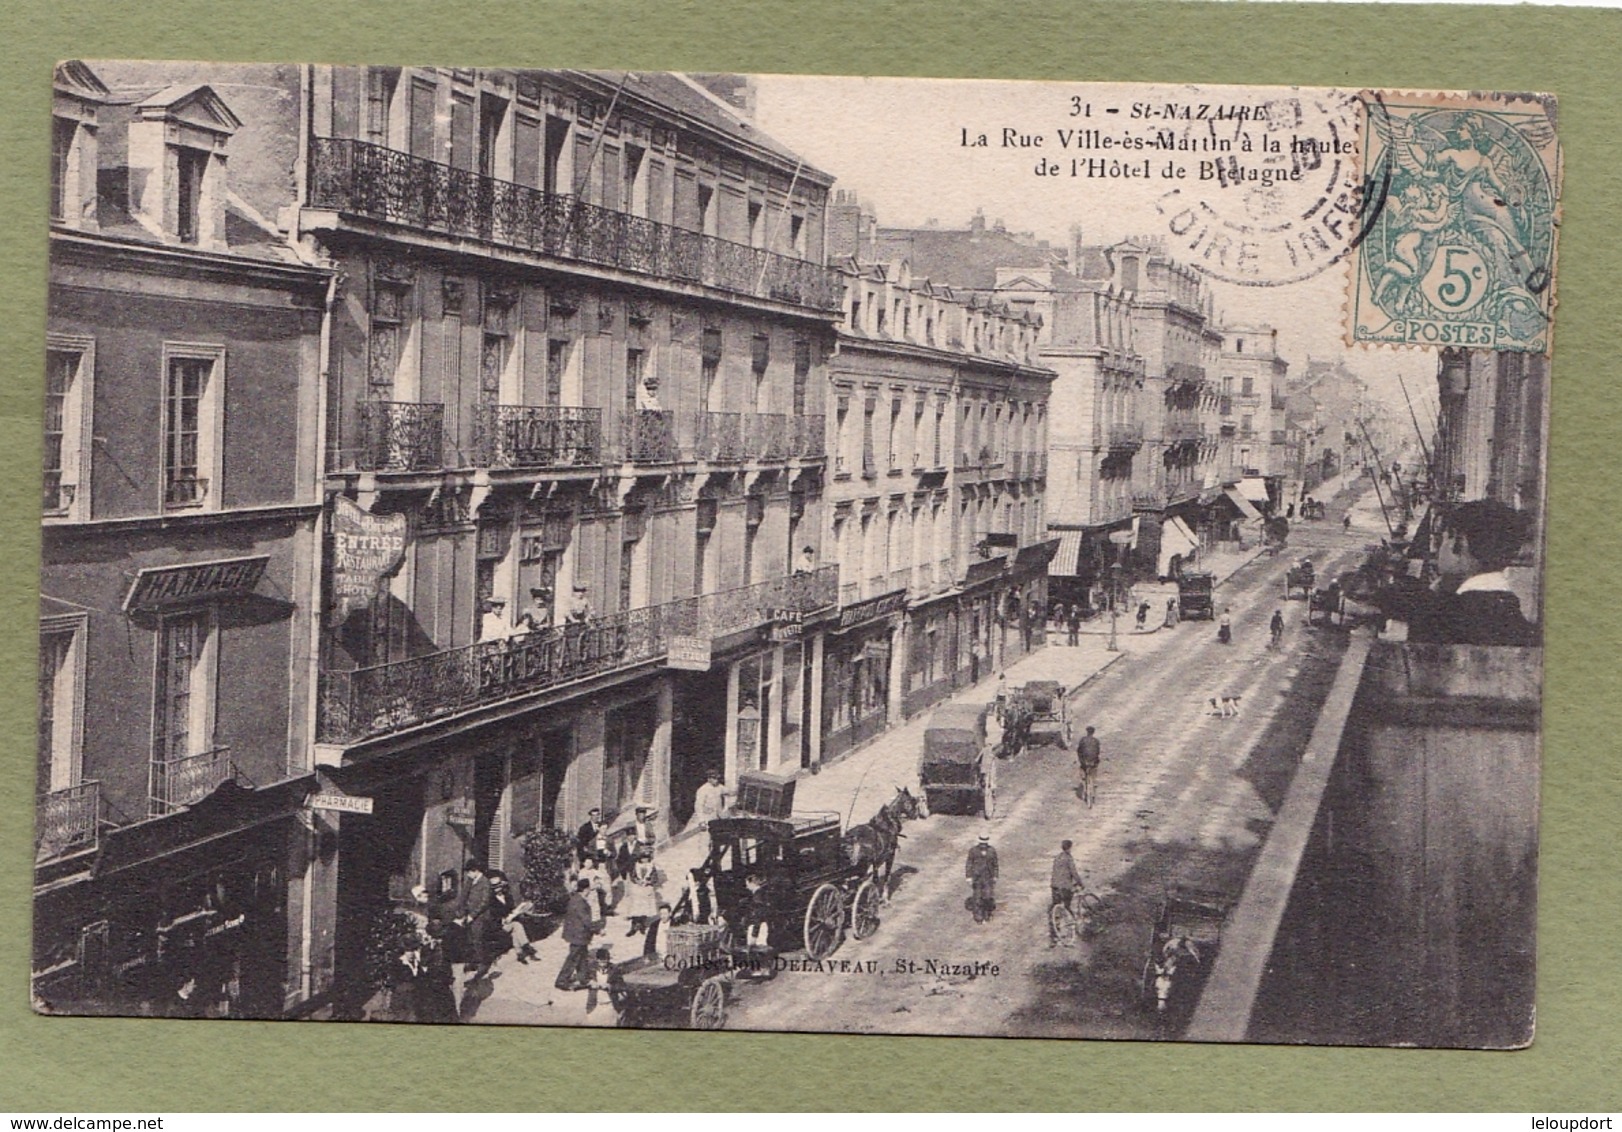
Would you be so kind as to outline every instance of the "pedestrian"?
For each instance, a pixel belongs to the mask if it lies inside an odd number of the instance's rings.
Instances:
[[[1229,609],[1225,607],[1222,612],[1219,622],[1218,639],[1222,644],[1230,644],[1232,639],[1231,619]]]
[[[1051,895],[1050,907],[1061,905],[1070,910],[1076,890],[1085,886],[1071,854],[1073,842],[1067,839],[1062,841],[1060,850],[1053,860],[1050,877]],[[1057,936],[1052,927],[1052,921],[1050,916],[1050,947],[1057,944]]]
[[[670,929],[674,923],[674,917],[672,905],[661,902],[658,907],[656,918],[648,924],[643,954],[645,959],[662,963],[670,954]]]
[[[1276,648],[1280,643],[1285,627],[1284,619],[1280,610],[1275,609],[1270,622],[1271,647]]]
[[[607,831],[602,824],[602,810],[594,807],[588,811],[587,820],[578,827],[575,837],[576,854],[578,863],[583,869],[589,862],[603,863],[608,857]]]
[[[982,834],[975,845],[969,850],[965,867],[965,875],[971,884],[970,908],[976,923],[985,923],[990,919],[995,905],[995,884],[998,873],[998,858],[987,834]]]
[[[586,585],[577,584],[573,588],[566,614],[567,620],[571,625],[584,625],[591,617],[592,609]]]
[[[720,817],[725,813],[728,794],[722,785],[720,773],[712,770],[707,775],[706,782],[698,788],[694,800],[693,827],[699,830],[705,830],[712,819]]]
[[[431,929],[437,924],[437,932],[441,940],[447,968],[462,962],[465,949],[465,933],[460,923],[462,912],[462,892],[459,883],[460,874],[452,869],[445,869],[438,875],[438,893],[430,903],[428,912]]]
[[[1343,531],[1349,532],[1351,525],[1351,517],[1349,511],[1343,516]]]
[[[1164,627],[1171,628],[1177,625],[1179,617],[1177,601],[1177,597],[1174,595],[1167,598]]]
[[[771,902],[762,877],[758,874],[750,874],[745,881],[747,897],[743,914],[746,945],[751,952],[767,950],[770,941],[769,924],[771,913]]]
[[[478,861],[470,861],[465,867],[461,923],[465,933],[464,972],[469,974],[468,983],[484,977],[489,971],[491,959],[488,937],[495,919],[491,884]]]
[[[632,936],[646,930],[649,924],[656,915],[659,899],[658,885],[661,879],[650,856],[637,861],[627,879],[623,904],[623,910],[629,922],[626,937]]]
[[[1077,744],[1078,767],[1081,774],[1081,789],[1084,801],[1088,800],[1086,796],[1091,782],[1098,769],[1101,759],[1101,744],[1095,734],[1095,727],[1090,725],[1085,728],[1085,733]]]
[[[1079,644],[1079,633],[1082,616],[1081,604],[1078,602],[1070,608],[1067,626],[1067,643],[1073,647]]]
[[[706,924],[710,922],[715,904],[710,878],[701,865],[691,869],[683,881],[681,889],[673,905],[675,922]]]
[[[579,871],[578,878],[587,881],[591,895],[598,911],[597,919],[606,919],[612,902],[612,884],[604,870],[595,858],[590,858]]]
[[[1140,602],[1136,614],[1136,629],[1141,632],[1145,630],[1148,614],[1150,610],[1150,603],[1146,600]]]
[[[414,964],[402,957],[408,968],[414,968],[411,987],[413,1021],[425,1023],[450,1023],[458,1020],[455,996],[452,989],[453,977],[445,946],[447,921],[435,915],[435,904],[424,886],[418,884],[410,890],[414,903],[412,914],[413,920],[420,920],[419,942]]]
[[[555,980],[556,989],[571,991],[584,989],[590,973],[586,970],[590,943],[595,930],[594,918],[587,897],[592,882],[582,876],[576,882],[576,890],[568,899],[561,931],[563,939],[569,946],[568,954]]]
[[[507,620],[505,599],[498,597],[491,597],[485,601],[480,628],[480,641],[485,642],[505,640],[513,635],[513,629]]]
[[[1062,601],[1055,604],[1050,611],[1050,619],[1049,624],[1053,627],[1050,631],[1056,632],[1066,626],[1068,610],[1066,604]]]

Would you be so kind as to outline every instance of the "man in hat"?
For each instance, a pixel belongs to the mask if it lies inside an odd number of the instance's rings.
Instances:
[[[589,810],[587,820],[578,827],[575,840],[577,858],[582,868],[588,863],[602,863],[608,857],[607,832],[602,825],[602,811],[595,807]]]
[[[528,631],[533,632],[549,627],[553,617],[553,594],[551,588],[542,586],[530,588],[530,604],[521,617],[521,622]]]
[[[594,933],[595,919],[587,897],[591,882],[584,877],[576,881],[576,890],[568,899],[561,931],[562,938],[569,946],[568,955],[555,980],[557,989],[570,991],[584,989],[588,978],[587,963],[589,945]]]
[[[994,892],[998,869],[998,858],[987,834],[982,834],[975,845],[969,850],[964,874],[971,884],[970,908],[977,923],[985,923],[990,919],[994,905]]]
[[[573,588],[572,594],[567,611],[567,619],[570,624],[583,625],[591,618],[591,606],[586,585],[576,584]]]
[[[482,642],[495,641],[507,639],[512,633],[512,628],[507,619],[505,599],[498,596],[493,596],[486,600],[480,628],[480,638]]]

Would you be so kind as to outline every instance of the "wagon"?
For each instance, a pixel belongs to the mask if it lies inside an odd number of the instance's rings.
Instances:
[[[1339,584],[1335,583],[1326,588],[1312,590],[1309,600],[1308,624],[1318,624],[1329,625],[1332,618],[1336,618],[1340,624],[1344,624],[1345,600],[1343,592]]]
[[[1143,1003],[1164,1015],[1170,1007],[1192,1003],[1194,989],[1208,974],[1214,962],[1231,903],[1224,893],[1172,884],[1166,891],[1150,934],[1148,952],[1143,966],[1141,991]]]
[[[919,765],[919,781],[931,814],[952,810],[980,813],[988,819],[995,813],[996,800],[994,758],[988,749],[986,718],[990,709],[986,705],[950,704],[937,708],[928,720]]]
[[[721,1029],[725,1025],[727,1009],[739,976],[730,927],[724,923],[667,925],[670,945],[665,959],[641,958],[609,966],[604,973],[608,995],[620,1027],[641,1027],[668,1021],[682,1021],[692,1029]]]
[[[1055,681],[1031,681],[1014,689],[1013,700],[1022,705],[1030,712],[1025,739],[1027,745],[1039,744],[1068,746],[1070,739],[1067,704],[1064,687]]]
[[[1193,573],[1185,572],[1178,579],[1178,617],[1183,620],[1200,619],[1210,620],[1215,617],[1213,600],[1214,578],[1211,573]]]
[[[1312,562],[1304,558],[1300,563],[1289,568],[1286,573],[1284,585],[1284,596],[1287,601],[1298,591],[1303,600],[1310,599],[1315,583],[1315,572]]]

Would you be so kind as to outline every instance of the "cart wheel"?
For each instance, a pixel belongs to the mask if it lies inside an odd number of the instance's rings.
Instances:
[[[835,952],[841,943],[845,919],[845,907],[842,895],[834,885],[825,883],[816,889],[807,908],[804,924],[805,947],[810,958],[821,961]]]
[[[982,813],[984,818],[989,820],[995,816],[996,810],[996,800],[994,788],[982,782]]]
[[[709,977],[699,984],[694,994],[689,1014],[690,1028],[704,1030],[716,1030],[724,1028],[726,1019],[727,976],[723,974]]]
[[[1143,968],[1141,994],[1143,1006],[1147,1009],[1153,1009],[1157,1003],[1157,997],[1155,987],[1155,972],[1154,961],[1152,957],[1146,960]]]
[[[1056,903],[1051,906],[1049,912],[1049,922],[1054,942],[1063,947],[1074,946],[1077,936],[1077,924],[1075,916],[1066,905]]]
[[[879,926],[879,911],[881,903],[881,894],[878,886],[870,879],[863,881],[857,889],[852,903],[851,920],[851,931],[854,939],[863,940],[872,936]]]

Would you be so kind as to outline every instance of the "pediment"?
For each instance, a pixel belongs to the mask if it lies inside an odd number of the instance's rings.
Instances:
[[[56,90],[90,101],[105,101],[109,94],[109,90],[86,64],[78,60],[66,60],[56,66],[53,77],[53,85]]]
[[[167,88],[141,101],[137,108],[143,117],[166,119],[211,132],[229,135],[241,127],[242,122],[218,94],[207,83]]]

